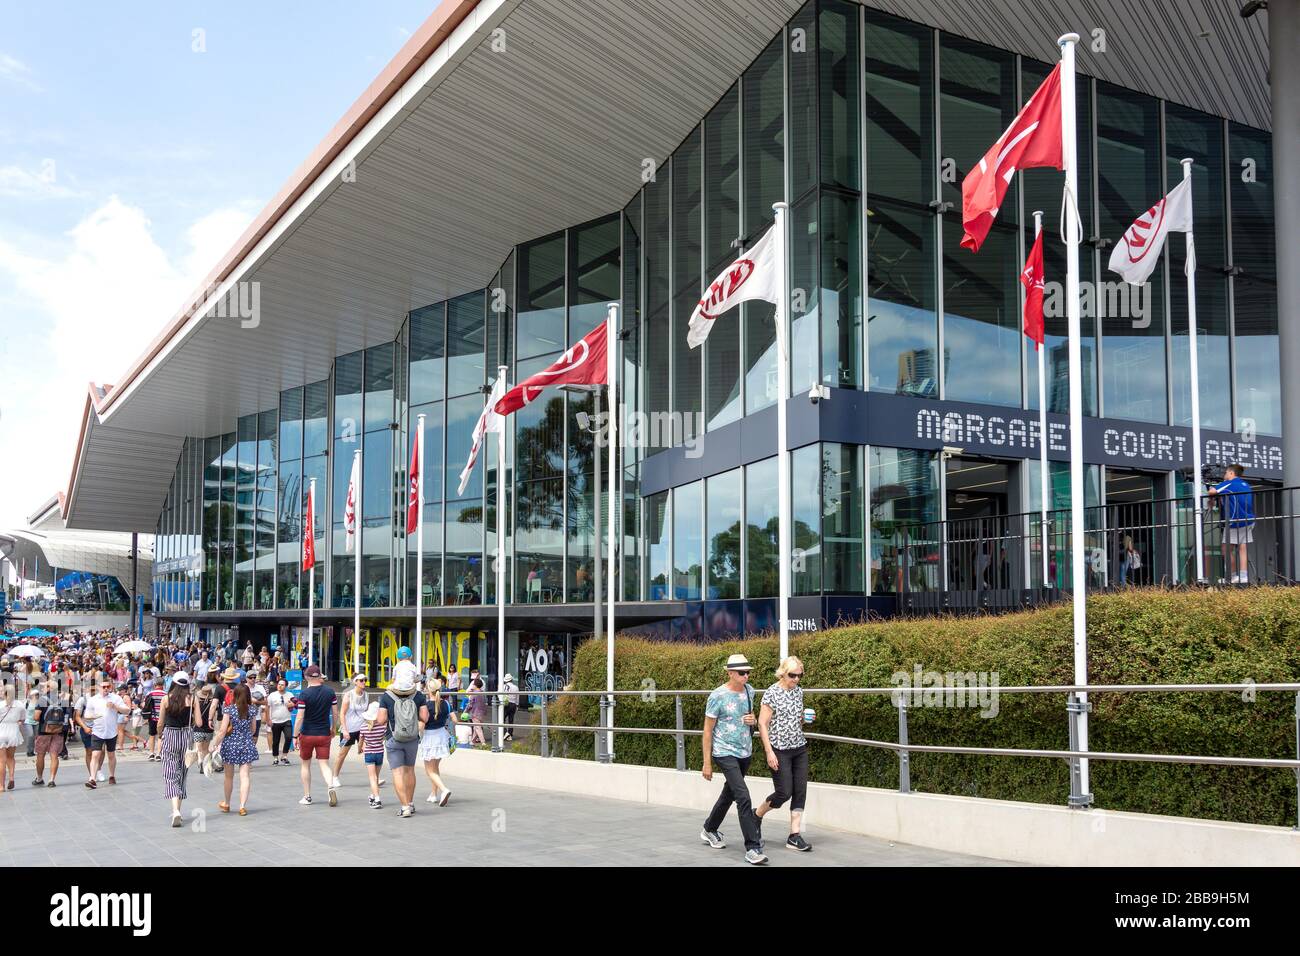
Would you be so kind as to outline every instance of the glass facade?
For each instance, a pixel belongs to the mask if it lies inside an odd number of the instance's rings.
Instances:
[[[1059,293],[1066,256],[1059,240],[1061,172],[1036,168],[1018,174],[979,255],[961,248],[961,181],[1046,76],[1051,66],[841,0],[806,3],[652,170],[621,211],[524,242],[484,269],[485,287],[411,310],[395,339],[335,358],[327,379],[286,387],[274,408],[246,409],[220,433],[186,440],[157,528],[154,605],[162,612],[302,610],[308,581],[300,570],[306,492],[316,480],[317,607],[352,608],[359,561],[361,605],[381,609],[495,602],[494,555],[503,550],[509,597],[515,604],[589,602],[605,509],[620,503],[619,594],[624,601],[773,599],[778,591],[776,458],[711,460],[664,490],[662,462],[708,433],[731,434],[762,419],[779,394],[772,305],[753,301],[718,319],[704,348],[687,348],[684,327],[707,282],[773,224],[773,202],[788,202],[790,383],[794,395],[816,386],[1028,411],[1038,409],[1038,357],[1021,332],[1020,268],[1033,238],[1033,210],[1042,210],[1048,287],[1044,361],[1048,409],[1068,412],[1067,327]],[[1281,432],[1269,134],[1081,75],[1077,92],[1084,415],[1170,427],[1191,424],[1184,237],[1175,235],[1147,287],[1116,310],[1118,278],[1105,267],[1112,247],[1132,221],[1182,179],[1182,158],[1192,159],[1202,426],[1223,431]],[[883,596],[945,587],[944,560],[924,529],[948,516],[945,471],[937,451],[794,438],[791,462],[795,596]],[[600,406],[590,392],[551,390],[510,418],[504,476],[491,437],[461,489],[475,421],[502,364],[512,384],[545,367],[601,322],[610,302],[620,301],[618,485],[595,500],[596,469],[607,466],[590,430]],[[404,521],[410,454],[421,421],[424,441],[423,571]],[[359,544],[349,550],[343,524],[355,452],[363,452]],[[1015,465],[1010,512],[1037,507],[1037,461]],[[504,488],[507,541],[496,542],[497,486]],[[1089,504],[1105,499],[1100,473],[1089,472]],[[1069,486],[1053,465],[1054,506]]]

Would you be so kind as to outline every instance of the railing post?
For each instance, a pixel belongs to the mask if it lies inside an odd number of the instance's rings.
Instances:
[[[682,696],[678,693],[675,697],[675,727],[677,732],[675,736],[676,762],[676,770],[681,771],[687,770],[685,750],[684,719]]]
[[[1297,760],[1300,760],[1300,692],[1296,694],[1295,712],[1296,752]],[[1300,767],[1295,770],[1297,794],[1297,822],[1296,829],[1300,831]]]
[[[910,752],[905,749],[899,749],[899,793],[911,793],[910,774]],[[908,743],[907,706],[905,693],[900,691],[898,695],[898,728],[899,742],[904,748]]]
[[[1067,704],[1069,739],[1069,749],[1077,753],[1079,749],[1079,719],[1080,715],[1091,711],[1091,704],[1080,700],[1077,692],[1070,692],[1067,699]],[[1070,757],[1070,793],[1068,805],[1074,808],[1088,808],[1093,802],[1093,795],[1083,793],[1081,783],[1081,757]]]
[[[596,761],[600,763],[608,762],[606,754],[606,709],[607,703],[604,695],[600,695],[598,699],[599,713],[598,728],[595,733],[595,751]]]
[[[540,755],[544,758],[549,757],[549,738],[547,704],[547,697],[544,693],[541,698],[540,711],[541,722],[540,727]]]

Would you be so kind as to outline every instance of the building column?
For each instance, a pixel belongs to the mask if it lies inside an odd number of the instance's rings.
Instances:
[[[1284,486],[1300,487],[1300,243],[1300,107],[1300,0],[1270,0],[1268,11],[1273,164],[1273,183],[1281,391]],[[1287,556],[1292,559],[1285,573],[1294,578],[1300,568],[1300,534],[1293,527]]]

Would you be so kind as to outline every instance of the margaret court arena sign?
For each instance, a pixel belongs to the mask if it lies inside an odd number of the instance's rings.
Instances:
[[[918,399],[913,397],[872,393],[869,403],[869,439],[872,444],[899,447],[927,448],[958,447],[968,456],[1035,458],[1039,457],[1039,418],[1035,411]],[[1087,463],[1130,469],[1165,471],[1191,470],[1193,461],[1191,427],[1132,422],[1115,419],[1084,418],[1083,454]],[[1281,480],[1283,460],[1280,439],[1270,436],[1201,429],[1203,464],[1220,467],[1236,461],[1244,465],[1249,476]],[[1069,428],[1067,416],[1048,413],[1048,458],[1065,462],[1069,456]]]

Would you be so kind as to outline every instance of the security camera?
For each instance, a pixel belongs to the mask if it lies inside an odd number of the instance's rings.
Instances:
[[[822,400],[829,400],[830,396],[830,391],[829,387],[819,384],[813,385],[808,394],[808,398],[813,405],[817,405]]]
[[[579,411],[576,415],[576,420],[579,428],[584,431],[588,430],[590,423],[590,417],[586,411]]]
[[[1252,0],[1242,5],[1239,11],[1241,18],[1248,19],[1253,16],[1262,9],[1267,11],[1268,3],[1264,0]]]
[[[960,447],[945,445],[942,449],[942,457],[946,459],[959,456],[962,454],[964,449]]]

